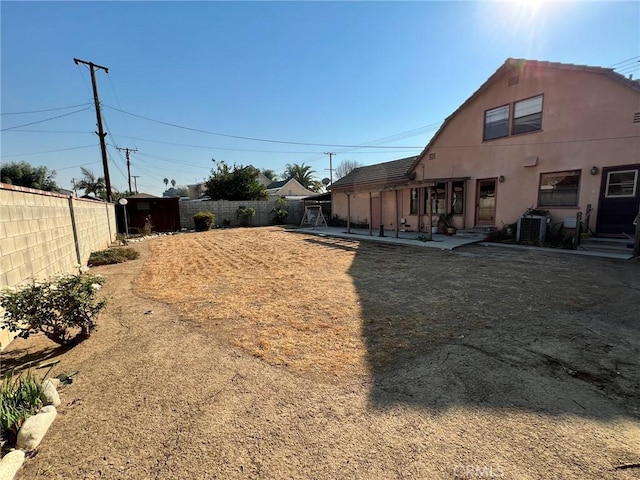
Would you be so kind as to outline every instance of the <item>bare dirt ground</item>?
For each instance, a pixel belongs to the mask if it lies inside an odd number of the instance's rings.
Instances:
[[[73,384],[62,388],[59,415],[34,457],[28,459],[18,479],[46,479],[381,478],[402,478],[625,479],[640,478],[640,467],[615,468],[640,463],[640,263],[529,251],[473,246],[451,252],[318,237],[269,228],[223,230],[161,238],[137,245],[142,259],[124,264],[92,269],[108,278],[103,290],[110,303],[99,319],[99,330],[89,339],[66,353],[41,337],[14,341],[3,354],[3,370],[29,361],[60,360],[53,373],[79,371]]]

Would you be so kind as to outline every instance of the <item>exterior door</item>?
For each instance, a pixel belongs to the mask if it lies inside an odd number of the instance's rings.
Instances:
[[[618,234],[632,234],[636,231],[633,222],[640,208],[640,164],[614,167],[605,167],[602,171],[602,178],[601,189],[596,226],[596,233],[613,235]]]
[[[476,197],[476,225],[495,225],[496,195],[496,179],[477,180]]]

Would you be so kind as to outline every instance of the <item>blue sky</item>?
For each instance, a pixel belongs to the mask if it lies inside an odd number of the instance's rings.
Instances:
[[[565,62],[607,67],[620,62],[620,71],[640,77],[640,1],[629,2],[163,2],[1,2],[1,162],[23,161],[57,170],[56,182],[63,188],[71,187],[71,178],[80,178],[80,164],[102,175],[102,166],[96,131],[89,70],[72,62],[75,57],[110,68],[96,73],[107,131],[112,185],[119,190],[127,190],[126,162],[115,146],[139,149],[132,156],[132,175],[138,175],[138,191],[161,195],[165,176],[183,186],[209,177],[213,159],[282,171],[287,163],[311,164],[318,178],[329,177],[327,151],[337,152],[334,167],[346,158],[367,165],[418,154],[441,123],[509,57]],[[191,131],[142,119],[119,111],[212,133],[272,140],[263,142]],[[345,148],[332,145],[360,145],[368,142],[377,148]],[[15,113],[75,106],[81,107],[26,114]],[[19,128],[11,128],[65,114],[70,115]],[[274,141],[323,145],[298,145]]]

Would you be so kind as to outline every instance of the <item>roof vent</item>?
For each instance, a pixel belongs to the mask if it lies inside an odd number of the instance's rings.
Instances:
[[[519,75],[515,75],[517,76],[510,77],[508,80],[508,86],[512,86],[519,83]]]
[[[640,123],[640,112],[638,112],[634,114],[633,123]]]
[[[435,160],[436,158],[436,153],[430,153],[429,156],[429,160]]]

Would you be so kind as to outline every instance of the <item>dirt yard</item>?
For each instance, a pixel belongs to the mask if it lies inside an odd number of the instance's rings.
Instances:
[[[466,478],[544,479],[640,479],[640,263],[495,247],[469,246],[452,252],[310,236],[273,227],[222,230],[160,238],[136,245],[142,258],[125,264],[92,269],[106,277],[107,310],[99,319],[99,330],[89,339],[66,353],[41,337],[14,341],[3,354],[3,370],[30,361],[60,360],[53,373],[78,371],[75,382],[61,391],[63,402],[51,431],[18,476],[22,479],[210,479],[246,478],[443,479]]]

